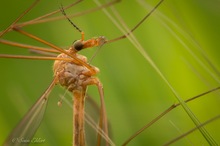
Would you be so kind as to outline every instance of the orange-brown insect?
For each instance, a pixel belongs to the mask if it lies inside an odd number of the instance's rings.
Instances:
[[[53,68],[54,74],[54,78],[48,89],[44,93],[33,107],[29,111],[7,139],[4,145],[16,145],[29,144],[38,127],[43,116],[46,105],[48,98],[48,96],[55,84],[59,83],[60,85],[65,87],[72,93],[74,98],[73,102],[74,112],[73,118],[74,122],[73,135],[73,145],[78,146],[85,146],[84,121],[84,107],[86,91],[88,85],[96,85],[98,88],[101,100],[101,108],[100,127],[101,129],[103,124],[104,126],[105,135],[108,135],[107,120],[105,111],[104,100],[103,88],[101,83],[98,78],[92,77],[99,72],[99,69],[88,64],[85,56],[76,53],[81,50],[86,48],[98,46],[102,46],[106,41],[103,36],[85,41],[84,38],[84,33],[74,24],[70,20],[66,15],[62,7],[61,9],[64,15],[73,25],[76,29],[80,31],[82,35],[81,40],[77,40],[68,50],[64,50],[29,33],[25,31],[21,30],[21,26],[17,25],[16,23],[21,17],[22,19],[23,14],[9,27],[3,31],[2,31],[1,35],[4,35],[7,31],[12,30],[16,31],[31,38],[48,45],[58,51],[63,52],[56,57],[37,57],[19,56],[7,55],[1,54],[0,56],[4,58],[10,58],[33,59],[50,59],[55,60]],[[37,1],[28,9],[23,13],[26,14],[35,4]],[[43,51],[47,51],[51,52],[51,50],[41,49],[36,50]],[[8,43],[5,40],[1,40],[2,43]],[[23,143],[20,139],[26,139]]]

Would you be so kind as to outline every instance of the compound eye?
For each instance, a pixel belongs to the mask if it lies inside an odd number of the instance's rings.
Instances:
[[[81,51],[79,50],[83,49],[83,42],[82,44],[81,40],[78,40],[73,43],[73,48],[78,51]]]

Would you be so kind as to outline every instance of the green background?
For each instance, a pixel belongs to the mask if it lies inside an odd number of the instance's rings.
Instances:
[[[184,100],[219,86],[219,76],[218,72],[220,64],[219,54],[220,14],[220,2],[216,0],[206,1],[192,0],[177,1],[179,0],[165,0],[156,12],[145,21],[134,33],[136,38],[158,67],[176,91]],[[139,48],[134,47],[128,39],[124,39],[113,43],[104,45],[92,61],[92,64],[100,69],[100,73],[97,75],[103,84],[104,88],[107,113],[111,129],[111,137],[116,145],[120,145],[140,128],[146,124],[174,103],[178,102],[167,85],[138,50]],[[45,90],[51,82],[53,77],[52,66],[53,62],[49,61],[8,59],[0,59],[0,65],[1,69],[0,76],[0,143],[3,143],[4,140],[19,120]],[[37,145],[71,145],[72,139],[72,110],[64,103],[62,107],[57,106],[60,96],[64,95],[65,91],[57,85],[50,96],[50,100],[44,118],[35,138],[41,138],[47,141]],[[186,132],[195,127],[192,121],[180,106],[166,115],[141,134],[136,137],[129,145],[161,145]],[[71,45],[73,41],[78,39],[82,36],[69,24],[67,20],[61,20],[41,24],[31,25],[24,28],[27,31],[63,48],[67,48]],[[88,39],[95,36],[103,35],[109,40],[122,35],[122,34],[107,16],[100,9],[99,11],[77,17],[71,18],[85,33],[85,38]],[[187,104],[202,123],[219,114],[220,108],[219,91],[209,94]],[[123,1],[114,5],[129,28],[133,27],[149,12],[143,4],[138,3],[138,1]],[[0,31],[8,27],[25,9],[31,5],[31,1],[13,1],[3,1],[0,6]],[[49,1],[42,1],[20,21],[30,20],[59,8],[61,3],[65,6],[71,3],[71,1],[63,0],[57,0],[53,2]],[[209,145],[201,134],[196,131],[175,143],[174,145]],[[2,37],[5,39],[33,45],[46,47],[40,43],[23,36],[15,32],[11,32]],[[205,126],[208,131],[217,142],[220,143],[220,121],[217,120]],[[0,54],[18,54],[29,55],[28,51],[23,49],[0,44]],[[85,1],[66,11],[67,14],[73,14],[98,6],[92,2]],[[96,87],[90,86],[88,92],[95,101],[99,102],[99,96]],[[97,48],[83,50],[81,53],[91,58]],[[151,0],[144,2],[153,6],[158,2]],[[94,134],[88,134],[87,138],[93,139]],[[215,72],[209,62],[216,68]],[[94,109],[88,107],[87,110],[91,111]],[[66,95],[70,102],[72,98]],[[88,140],[88,145],[94,145]],[[209,59],[208,63],[204,57]],[[168,22],[171,21],[175,26]]]

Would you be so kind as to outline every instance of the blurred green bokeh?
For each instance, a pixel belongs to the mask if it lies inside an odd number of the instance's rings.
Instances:
[[[184,100],[219,86],[220,80],[219,76],[220,58],[220,43],[219,39],[220,29],[220,2],[216,0],[206,1],[201,1],[197,0],[191,1],[165,0],[155,13],[151,16],[134,32],[136,38],[177,92]],[[128,39],[124,39],[113,43],[104,45],[92,61],[92,64],[100,69],[98,76],[104,85],[105,95],[105,100],[108,117],[111,127],[111,137],[116,145],[120,145],[131,135],[177,101],[170,89],[138,50],[132,45]],[[32,105],[44,91],[52,80],[53,75],[52,70],[52,61],[5,59],[0,59],[1,68],[0,79],[0,129],[1,133],[0,138],[0,143],[2,143],[13,128]],[[56,105],[58,101],[65,91],[57,86],[50,95],[50,99],[44,119],[35,137],[43,139],[47,141],[38,145],[71,145],[72,141],[72,110],[65,103],[61,108]],[[135,146],[144,145],[161,145],[186,132],[196,126],[180,106],[166,115],[141,134],[136,137],[130,144]],[[31,25],[24,28],[27,31],[63,48],[70,46],[73,41],[81,37],[79,33],[69,24],[67,20],[60,20],[41,24]],[[85,33],[86,39],[96,36],[104,35],[109,40],[122,35],[122,34],[107,16],[100,10],[89,14],[77,17],[71,18]],[[220,114],[220,105],[219,91],[204,96],[189,103],[188,104],[191,109],[200,121],[204,122],[215,116]],[[139,1],[123,1],[114,5],[129,28],[133,27],[149,12],[143,3],[147,3],[153,6],[157,4],[158,0],[149,0],[140,4]],[[32,2],[28,1],[21,1],[12,3],[11,1],[3,1],[0,6],[0,31],[8,27]],[[61,3],[65,6],[71,3],[71,0],[57,0],[53,2],[49,1],[42,1],[29,13],[21,20],[22,22],[33,19],[39,16],[59,8]],[[196,131],[175,143],[174,145],[209,145],[201,134]],[[46,47],[40,43],[23,36],[15,32],[11,32],[2,37],[5,39],[38,46]],[[207,130],[218,143],[220,143],[220,121],[217,120],[205,126]],[[0,44],[0,54],[16,54],[29,55],[28,50]],[[98,7],[92,2],[85,1],[66,11],[67,14],[73,14],[91,8]],[[95,101],[99,102],[99,96],[96,87],[89,87],[88,92],[94,99]],[[90,59],[97,48],[93,48],[80,52]],[[71,97],[67,98],[71,101]]]

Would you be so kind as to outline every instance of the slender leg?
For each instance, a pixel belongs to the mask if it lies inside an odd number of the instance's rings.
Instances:
[[[74,146],[85,146],[85,140],[84,123],[84,108],[85,92],[84,92],[85,90],[80,91],[78,90],[74,90],[73,93],[74,99],[73,103],[74,109],[73,114],[74,112],[73,117],[74,124],[73,129],[74,133],[73,136],[74,142]]]
[[[108,139],[108,125],[107,121],[106,110],[104,102],[104,94],[103,87],[101,83],[98,78],[90,78],[86,81],[85,81],[83,85],[85,86],[86,84],[86,86],[89,85],[96,85],[98,88],[99,93],[100,97],[101,106],[100,111],[100,118],[99,125],[100,129],[103,129],[105,135]],[[97,145],[100,145],[101,143],[101,136],[99,132],[98,135],[97,139],[98,143]],[[106,139],[106,146],[110,145],[109,144],[107,139]]]

